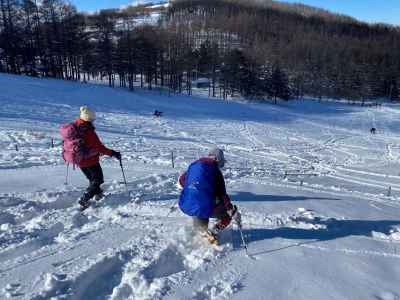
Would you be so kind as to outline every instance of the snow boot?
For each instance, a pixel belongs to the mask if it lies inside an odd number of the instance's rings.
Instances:
[[[84,210],[86,209],[90,206],[89,202],[90,198],[90,195],[87,193],[85,193],[80,199],[78,203],[80,204],[80,208],[82,212]]]
[[[89,201],[79,201],[80,206],[80,210],[83,211],[87,209],[90,205]]]
[[[210,230],[206,230],[208,231],[205,231],[205,236],[210,244],[218,246],[219,244],[218,235]]]
[[[100,193],[95,195],[94,198],[94,200],[98,201],[102,200],[105,196],[105,195],[102,190]]]

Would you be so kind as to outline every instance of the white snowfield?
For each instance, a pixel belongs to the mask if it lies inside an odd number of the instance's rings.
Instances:
[[[400,300],[400,106],[385,105],[378,109],[333,103],[323,104],[313,101],[293,101],[276,105],[247,103],[163,95],[153,92],[112,89],[103,86],[15,76],[0,74],[0,299],[296,299],[358,299]],[[207,153],[212,145],[224,148],[228,162],[224,170],[228,192],[242,212],[245,236],[249,247],[249,256],[245,255],[236,225],[227,229],[222,236],[222,249],[216,249],[190,236],[190,220],[175,207],[179,193],[176,180],[192,161]],[[111,148],[122,152],[128,185],[124,186],[118,162],[110,158],[102,158],[107,197],[83,213],[79,213],[77,201],[88,183],[79,170],[71,171],[66,185],[66,166],[60,157],[61,143],[58,128],[78,117],[79,105],[87,104],[97,111],[96,128],[103,142]],[[161,119],[151,116],[155,109],[163,112]],[[377,127],[377,135],[369,134],[370,127]],[[176,165],[172,169],[172,151]]]

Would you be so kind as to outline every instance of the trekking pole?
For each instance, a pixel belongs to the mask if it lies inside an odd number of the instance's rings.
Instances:
[[[174,201],[173,205],[170,207],[168,212],[165,216],[164,219],[165,217],[165,219],[169,217],[172,212],[176,210],[176,207],[175,207],[177,203]],[[163,226],[164,228],[164,223],[167,221],[165,220],[158,226],[162,228]]]
[[[169,211],[165,218],[169,217],[169,216],[172,212],[176,210],[176,206],[175,208],[176,204],[176,202],[172,203],[174,204],[169,208]]]
[[[122,159],[119,159],[120,165],[122,172],[123,177],[125,186],[127,187],[127,183],[124,170],[122,162]]]
[[[69,171],[69,163],[67,164],[67,168],[65,182],[65,183],[63,184],[68,185],[68,181]]]
[[[244,236],[242,229],[242,224],[238,222],[237,221],[238,228],[241,236],[242,244],[245,250],[246,256],[249,256],[248,251],[248,247],[246,242]]]

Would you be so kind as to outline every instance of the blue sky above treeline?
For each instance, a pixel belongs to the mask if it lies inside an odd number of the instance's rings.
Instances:
[[[281,2],[301,3],[326,9],[333,12],[348,15],[356,18],[360,20],[372,23],[382,22],[396,25],[400,25],[400,0],[285,0]],[[98,10],[108,8],[118,8],[124,5],[133,4],[144,2],[151,2],[150,0],[144,1],[120,0],[70,0],[81,11],[88,11],[92,12]]]

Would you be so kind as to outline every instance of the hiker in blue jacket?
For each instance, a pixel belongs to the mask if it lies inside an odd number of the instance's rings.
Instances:
[[[195,230],[205,233],[210,243],[218,244],[218,233],[227,227],[233,218],[240,223],[240,216],[236,206],[232,205],[230,198],[227,194],[223,175],[220,169],[224,167],[226,161],[222,150],[218,148],[212,148],[209,152],[207,157],[201,158],[191,164],[186,172],[180,176],[179,183],[183,189],[180,196],[179,202],[179,206],[182,211],[193,218],[193,223]],[[208,229],[209,218],[216,218],[219,220],[212,229]]]

